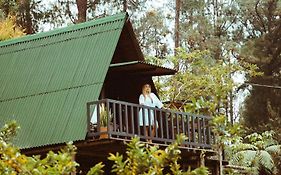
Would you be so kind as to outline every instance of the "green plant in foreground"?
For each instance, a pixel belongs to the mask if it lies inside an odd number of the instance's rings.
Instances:
[[[168,146],[165,150],[161,150],[156,146],[147,146],[143,143],[137,137],[132,140],[127,146],[128,146],[126,154],[127,154],[126,159],[118,153],[116,155],[110,154],[109,160],[114,161],[112,172],[120,175],[135,174],[163,174],[165,169],[169,174],[186,175],[207,175],[208,171],[206,167],[201,167],[196,169],[192,171],[182,171],[178,162],[180,159],[180,155],[181,151],[179,149],[179,144],[181,144],[185,138],[183,135],[180,135],[175,142]]]
[[[245,140],[241,137],[237,143],[232,145],[231,147],[233,154],[232,158],[230,160],[230,164],[242,166],[247,168],[247,170],[253,174],[261,174],[266,175],[277,174],[276,162],[274,160],[275,157],[281,155],[281,145],[273,138],[274,132],[272,131],[266,131],[260,134],[254,133],[249,135],[245,137]]]
[[[57,153],[50,151],[43,160],[38,156],[29,157],[21,153],[19,148],[13,145],[11,142],[16,133],[19,128],[16,122],[12,121],[4,126],[0,131],[0,174],[3,175],[43,175],[41,174],[68,175],[75,174],[79,165],[74,158],[76,154],[76,147],[71,143],[69,143]],[[126,158],[118,153],[110,155],[108,159],[114,162],[112,169],[112,172],[119,175],[144,174],[148,175],[157,174],[164,174],[165,171],[169,174],[184,175],[207,175],[208,171],[206,167],[201,167],[194,170],[185,171],[181,170],[179,163],[181,151],[180,152],[179,146],[185,139],[184,135],[180,135],[175,142],[169,145],[166,149],[162,150],[155,146],[149,146],[141,142],[139,138],[135,137],[127,145]],[[86,175],[97,175],[104,174],[104,164],[101,162],[92,167]]]

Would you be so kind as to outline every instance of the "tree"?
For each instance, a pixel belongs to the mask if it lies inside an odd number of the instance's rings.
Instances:
[[[37,174],[70,174],[76,171],[76,167],[79,165],[74,161],[73,162],[73,157],[75,153],[76,148],[71,144],[69,144],[58,153],[53,153],[55,152],[50,151],[44,159],[40,159],[40,156],[29,157],[21,154],[19,148],[10,143],[11,141],[16,134],[19,127],[14,120],[4,126],[0,131],[0,155],[1,153],[0,162],[0,171],[2,175],[20,174],[18,175],[32,174],[36,175]]]
[[[165,23],[165,17],[159,10],[155,9],[156,10],[151,10],[145,13],[145,15],[137,21],[136,20],[134,25],[136,29],[136,34],[139,41],[139,43],[143,51],[145,56],[152,62],[155,62],[160,61],[156,59],[164,59],[167,55],[169,51],[167,50],[168,48],[167,38],[170,33],[170,31]]]
[[[42,6],[42,1],[38,0],[0,0],[0,8],[3,12],[5,18],[11,15],[16,17],[16,24],[24,28],[26,34],[31,34],[37,32],[39,28],[40,23],[45,20],[44,19],[44,6]]]
[[[8,16],[6,19],[2,20],[0,20],[0,41],[1,41],[13,38],[19,37],[24,35],[26,33],[24,33],[22,28],[17,26],[16,23],[16,18],[13,16]]]
[[[209,54],[212,59],[222,61],[225,67],[229,64],[230,68],[232,64],[244,66],[244,61],[237,61],[234,57],[239,50],[241,41],[243,38],[239,34],[239,29],[236,27],[240,25],[238,20],[239,8],[238,3],[234,0],[212,1],[192,0],[190,1],[175,1],[175,10],[173,7],[172,11],[175,12],[175,22],[174,33],[175,39],[176,47],[180,46],[186,50],[186,52],[190,53],[194,51],[201,51],[208,50]],[[226,112],[229,118],[233,121],[235,120],[233,109],[233,101],[237,96],[236,91],[229,91],[224,105],[228,107]],[[180,70],[182,60],[174,60],[174,67],[176,70]],[[227,77],[233,77],[234,74],[230,73]]]
[[[238,57],[238,59],[242,59],[251,63],[255,63],[263,74],[263,76],[252,78],[248,82],[253,85],[250,89],[250,96],[246,99],[243,116],[245,125],[250,128],[249,132],[253,132],[255,130],[264,131],[268,129],[263,126],[265,124],[270,124],[270,127],[278,133],[279,126],[275,128],[270,121],[281,121],[281,103],[279,99],[281,98],[280,82],[281,78],[280,74],[281,62],[281,48],[280,44],[281,40],[281,16],[280,18],[281,10],[281,4],[279,0],[260,0],[256,1],[239,1],[240,13],[239,17],[241,22],[240,29],[244,34],[243,36],[245,40],[242,49],[241,53]],[[262,85],[267,85],[273,86],[271,88]],[[281,141],[281,137],[279,137],[277,141]],[[263,86],[256,86],[255,84],[261,85]]]
[[[223,151],[227,151],[225,152],[228,153],[228,157],[226,157],[226,160],[229,160],[233,154],[233,152],[229,151],[231,146],[239,139],[242,132],[242,129],[240,124],[239,123],[231,124],[224,115],[216,115],[218,116],[214,116],[212,120],[213,129],[212,130],[216,139],[215,142],[214,147],[218,152],[218,157],[220,165],[220,175],[222,175],[224,171],[222,164],[223,158]]]
[[[18,3],[19,17],[19,24],[24,27],[27,34],[31,34],[35,32],[35,26],[33,26],[33,22],[31,14],[32,13],[31,4],[31,0],[19,0]]]
[[[147,0],[115,0],[113,1],[103,0],[59,0],[56,2],[50,3],[50,8],[45,9],[45,15],[47,22],[51,23],[55,27],[60,26],[67,23],[78,23],[93,19],[99,17],[119,13],[125,11],[132,13],[140,8],[141,4],[142,4]],[[73,11],[73,7],[77,9],[77,11]]]
[[[181,4],[181,0],[176,0],[175,5],[176,3],[175,8],[175,40],[174,38],[175,46],[175,57],[176,55],[176,49],[180,47],[180,36],[179,32],[180,28],[180,16]]]
[[[78,11],[78,16],[77,23],[85,22],[86,20],[87,12],[86,14],[87,10],[87,0],[76,0],[77,7]]]
[[[215,116],[219,114],[223,113],[227,116],[228,107],[227,103],[228,97],[229,92],[240,86],[234,82],[231,75],[237,73],[243,73],[249,76],[256,76],[260,74],[257,72],[257,68],[255,65],[246,63],[242,66],[236,62],[234,62],[230,65],[225,63],[221,60],[217,60],[213,58],[212,54],[207,50],[203,51],[196,50],[196,51],[189,53],[184,49],[178,49],[178,55],[172,61],[173,65],[178,64],[180,65],[178,74],[176,74],[171,80],[167,80],[170,82],[170,88],[167,94],[169,94],[172,101],[183,101],[183,105],[189,102],[185,107],[189,112],[198,113]]]
[[[12,0],[0,0],[0,7],[3,13],[3,17],[6,18],[9,16],[7,15],[15,15],[16,11],[17,13],[18,7],[18,3],[17,5],[16,1]]]
[[[179,101],[183,102],[182,108],[186,111],[193,113],[197,113],[212,116],[215,127],[213,131],[215,133],[216,141],[216,149],[218,152],[219,159],[222,167],[222,153],[226,140],[231,136],[226,133],[229,132],[234,133],[226,124],[228,113],[228,94],[240,86],[234,82],[231,75],[237,73],[243,73],[249,76],[256,76],[260,74],[257,71],[257,67],[254,65],[246,63],[242,66],[236,62],[230,65],[221,60],[214,59],[212,54],[208,51],[201,51],[197,50],[188,54],[185,49],[179,49],[178,52],[177,57],[172,60],[174,64],[180,64],[179,71],[172,79],[167,81],[166,86],[170,84],[169,94],[172,101]],[[233,127],[237,127],[235,124]],[[221,175],[222,173],[222,168],[221,169]]]

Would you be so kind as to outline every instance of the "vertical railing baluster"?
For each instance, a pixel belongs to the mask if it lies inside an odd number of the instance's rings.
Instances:
[[[182,132],[185,136],[186,135],[185,128],[184,120],[185,116],[183,113],[181,116],[181,122]]]
[[[202,135],[201,131],[202,133],[201,128],[201,119],[198,115],[197,117],[197,126],[198,138],[198,142],[199,144],[202,143],[202,138],[201,135],[202,137],[201,133]]]
[[[174,125],[174,113],[170,112],[170,116],[171,122],[172,128],[171,126],[172,130],[171,132],[173,133],[171,134],[172,136],[173,141],[175,139],[174,135],[175,137],[174,132],[174,128],[175,130]]]
[[[110,111],[110,106],[109,101],[107,98],[105,102],[106,102],[106,107],[107,117],[108,115],[107,120],[107,133],[109,136],[110,138],[111,136],[111,132],[112,132],[110,128],[111,120],[110,122],[111,117],[110,119],[111,114]]]
[[[143,121],[142,119],[143,123],[143,134],[146,139],[147,139],[147,134],[149,133],[146,133],[146,125],[145,114],[145,110],[143,106],[141,107],[142,111],[142,117]]]
[[[107,131],[111,130],[110,129],[109,125],[110,127],[110,114],[111,116],[110,112],[110,108],[108,98],[105,102],[105,107],[108,118],[107,116]]]
[[[167,111],[165,111],[165,115],[166,129],[166,135],[168,140],[169,138],[169,127],[168,124],[169,126],[168,119],[168,115]]]
[[[141,135],[140,130],[140,117],[142,116],[139,116],[140,111],[140,107],[138,106],[135,108],[137,109],[136,114],[137,112],[137,123],[136,121],[137,125],[137,133],[139,137]]]
[[[127,105],[124,105],[125,109],[125,115],[124,113],[125,121],[125,125],[126,129],[125,129],[127,134],[128,132],[129,134],[128,121],[128,110]]]
[[[211,130],[210,125],[210,121],[208,118],[207,128],[208,142],[206,143],[211,144],[212,144],[211,141]]]
[[[176,127],[177,133],[176,135],[179,135],[180,131],[179,119],[179,115],[180,114],[176,113],[176,125],[177,129]]]
[[[196,142],[196,133],[195,126],[194,115],[192,115],[192,138],[193,136],[192,140],[195,144]]]
[[[202,118],[203,123],[201,124],[203,124],[202,128],[203,132],[203,143],[206,144],[206,131],[205,118]]]
[[[116,126],[117,128],[116,123],[116,102],[113,102],[113,131],[116,132],[117,130],[117,129]]]
[[[118,108],[119,106],[119,128],[120,132],[123,132],[123,128],[122,119],[123,115],[122,117],[122,106],[120,105],[123,105],[119,103]]]
[[[154,127],[153,125],[155,133],[154,137],[158,138],[158,127],[157,114],[156,109],[153,109],[154,115]]]
[[[146,109],[148,110],[148,134],[147,132],[148,137],[152,137],[152,127],[151,118],[154,116],[151,116],[151,109],[150,108]]]
[[[186,115],[187,117],[187,130],[188,140],[187,138],[188,142],[191,142],[191,135],[190,122],[190,115]]]
[[[161,109],[160,112],[160,126],[161,138],[164,138],[163,129],[163,117],[162,119],[163,115],[162,116],[163,111]]]
[[[97,107],[97,129],[100,134],[100,127],[101,123],[99,122],[101,122],[100,117],[100,103],[98,103],[96,107]]]
[[[130,119],[131,123],[131,128],[132,134],[135,134],[134,123],[134,110],[132,109],[134,109],[132,105],[130,105],[131,111],[131,116],[130,114],[131,118],[131,121]]]

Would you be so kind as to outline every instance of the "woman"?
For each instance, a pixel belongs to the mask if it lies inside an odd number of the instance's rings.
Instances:
[[[162,102],[159,100],[155,94],[151,92],[151,86],[148,84],[144,84],[142,88],[142,93],[139,97],[139,104],[151,107],[155,107],[162,108],[163,106]],[[158,125],[157,120],[155,123],[154,111],[150,109],[148,109],[142,108],[139,112],[139,125],[141,126],[145,126],[146,128],[146,136],[148,136],[149,124],[151,125],[149,126],[153,126],[151,132],[152,130],[152,138],[155,134],[155,128]],[[150,121],[149,118],[149,116],[150,117]],[[150,116],[149,115],[150,112]],[[155,125],[156,122],[156,126]]]

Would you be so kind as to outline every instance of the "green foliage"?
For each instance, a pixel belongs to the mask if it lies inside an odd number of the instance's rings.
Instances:
[[[21,154],[19,148],[10,143],[12,139],[16,134],[16,132],[19,128],[14,120],[3,127],[0,132],[1,137],[0,138],[0,170],[1,174],[6,175],[17,175],[15,174],[22,175],[31,174],[35,175],[46,174],[59,174],[66,175],[75,172],[78,165],[74,160],[73,162],[73,157],[76,153],[76,147],[71,144],[70,142],[67,146],[57,153],[50,151],[44,159],[40,159],[40,156],[29,157],[23,154]]]
[[[68,175],[76,173],[76,169],[79,165],[74,160],[76,152],[76,147],[69,143],[57,153],[50,151],[43,160],[38,156],[29,157],[23,154],[21,154],[19,148],[8,142],[16,135],[16,133],[19,128],[16,122],[12,121],[3,127],[0,132],[0,172],[4,175],[23,175],[30,174],[34,175],[49,174],[55,174]],[[201,167],[194,170],[185,172],[181,170],[178,161],[180,158],[180,154],[179,145],[184,141],[185,137],[182,135],[177,137],[177,139],[174,143],[169,145],[164,151],[155,146],[147,146],[138,139],[140,138],[134,138],[131,142],[127,144],[127,158],[123,161],[123,156],[118,153],[110,155],[108,159],[115,162],[112,168],[112,172],[118,174],[163,174],[164,168],[168,168],[171,174],[184,175],[207,175],[208,171],[206,167]],[[97,175],[104,174],[103,168],[104,164],[100,162],[90,169],[87,175]]]
[[[222,1],[203,1],[192,0],[188,1],[182,1],[181,14],[180,24],[181,46],[192,52],[196,50],[209,50],[212,57],[218,60],[223,60],[226,62],[230,62],[229,57],[231,55],[239,48],[240,37],[241,33],[237,32],[237,27],[239,23],[237,16],[239,15],[239,6],[237,6],[236,0]]]
[[[238,88],[239,84],[235,83],[231,75],[238,73],[242,73],[251,76],[256,76],[260,74],[257,72],[257,68],[255,65],[247,64],[247,69],[239,64],[235,62],[227,64],[223,61],[214,59],[210,53],[210,52],[206,50],[202,51],[197,50],[193,52],[189,53],[183,49],[178,49],[178,55],[171,62],[178,67],[179,71],[177,75],[171,79],[171,88],[170,95],[172,100],[178,100],[186,102],[191,101],[192,102],[186,105],[186,110],[195,113],[201,113],[210,115],[214,115],[218,114],[222,111],[228,111],[228,99],[229,93]]]
[[[8,16],[6,19],[2,20],[0,20],[0,41],[1,41],[13,38],[19,37],[24,35],[23,29],[22,28],[17,26],[16,23],[16,18],[12,16]]]
[[[250,174],[260,174],[264,175],[269,174],[277,174],[277,165],[279,158],[281,154],[281,147],[278,143],[273,137],[275,132],[271,131],[267,131],[260,134],[256,133],[251,134],[245,137],[241,137],[243,129],[239,123],[233,125],[229,123],[224,115],[220,115],[213,118],[212,123],[213,127],[213,131],[215,135],[216,139],[216,144],[214,145],[217,150],[224,149],[226,154],[226,158],[231,163],[229,164],[244,168],[244,171],[246,171]],[[236,172],[232,170],[227,172],[229,174]]]
[[[101,106],[100,104],[100,125],[103,127],[107,127],[108,125],[108,121],[110,122],[112,119],[112,115],[111,110],[107,111],[107,109],[103,103]]]
[[[140,142],[139,138],[133,138],[131,142],[127,145],[128,147],[126,152],[127,156],[125,160],[122,155],[116,154],[110,154],[109,160],[114,161],[112,172],[120,175],[135,174],[163,174],[164,168],[168,167],[171,174],[184,175],[207,175],[208,171],[205,167],[201,167],[196,169],[192,171],[185,172],[180,169],[180,165],[177,163],[180,158],[180,154],[179,145],[185,138],[183,135],[182,136],[178,136],[176,142],[168,146],[165,150],[161,150],[156,146],[149,146],[147,147],[144,143]]]
[[[150,10],[146,11],[144,15],[138,20],[135,22],[134,26],[136,29],[136,34],[145,56],[147,61],[151,62],[152,59],[154,63],[155,62],[162,61],[162,59],[171,51],[169,50],[168,49],[168,44],[169,43],[165,42],[168,38],[171,32],[168,27],[165,23],[166,18],[162,11],[163,10],[152,9],[154,10]]]
[[[18,5],[16,1],[17,0],[0,0],[0,8],[3,13],[3,17],[6,18],[10,15],[16,15],[16,14],[18,10]]]
[[[231,145],[236,143],[241,137],[239,136],[243,133],[243,129],[242,127],[239,123],[231,124],[224,115],[218,115],[213,117],[212,122],[213,129],[212,130],[216,138],[216,143],[214,146],[222,148],[226,148]]]
[[[261,77],[250,79],[250,82],[266,85],[276,86],[280,86],[280,82],[281,78],[280,73],[281,45],[280,46],[281,32],[280,28],[281,16],[281,5],[280,0],[269,0],[251,1],[237,0],[240,9],[240,13],[239,17],[242,23],[240,27],[243,35],[242,35],[245,40],[241,48],[239,59],[242,59],[250,63],[254,63],[259,67],[260,71],[264,73]],[[266,130],[274,130],[278,136],[278,141],[281,142],[280,131],[280,125],[276,124],[281,122],[281,112],[280,108],[281,104],[280,100],[281,96],[281,92],[279,88],[272,88],[253,86],[250,90],[250,96],[246,99],[243,113],[244,119],[244,123],[249,129],[249,133],[257,131],[262,132]]]
[[[253,174],[277,174],[276,164],[275,157],[281,155],[281,147],[278,143],[273,137],[274,133],[273,131],[267,131],[260,134],[254,133],[249,135],[244,138],[240,137],[237,140],[237,142],[230,145],[229,149],[232,153],[230,161],[231,164],[246,167],[247,170]]]
[[[0,133],[0,141],[8,142],[12,142],[10,141],[16,136],[17,132],[20,128],[17,124],[16,121],[14,121],[14,120],[6,124],[1,128]]]
[[[99,175],[104,173],[104,171],[102,169],[104,166],[102,162],[99,163],[95,165],[95,166],[91,168],[87,174],[88,175]]]

